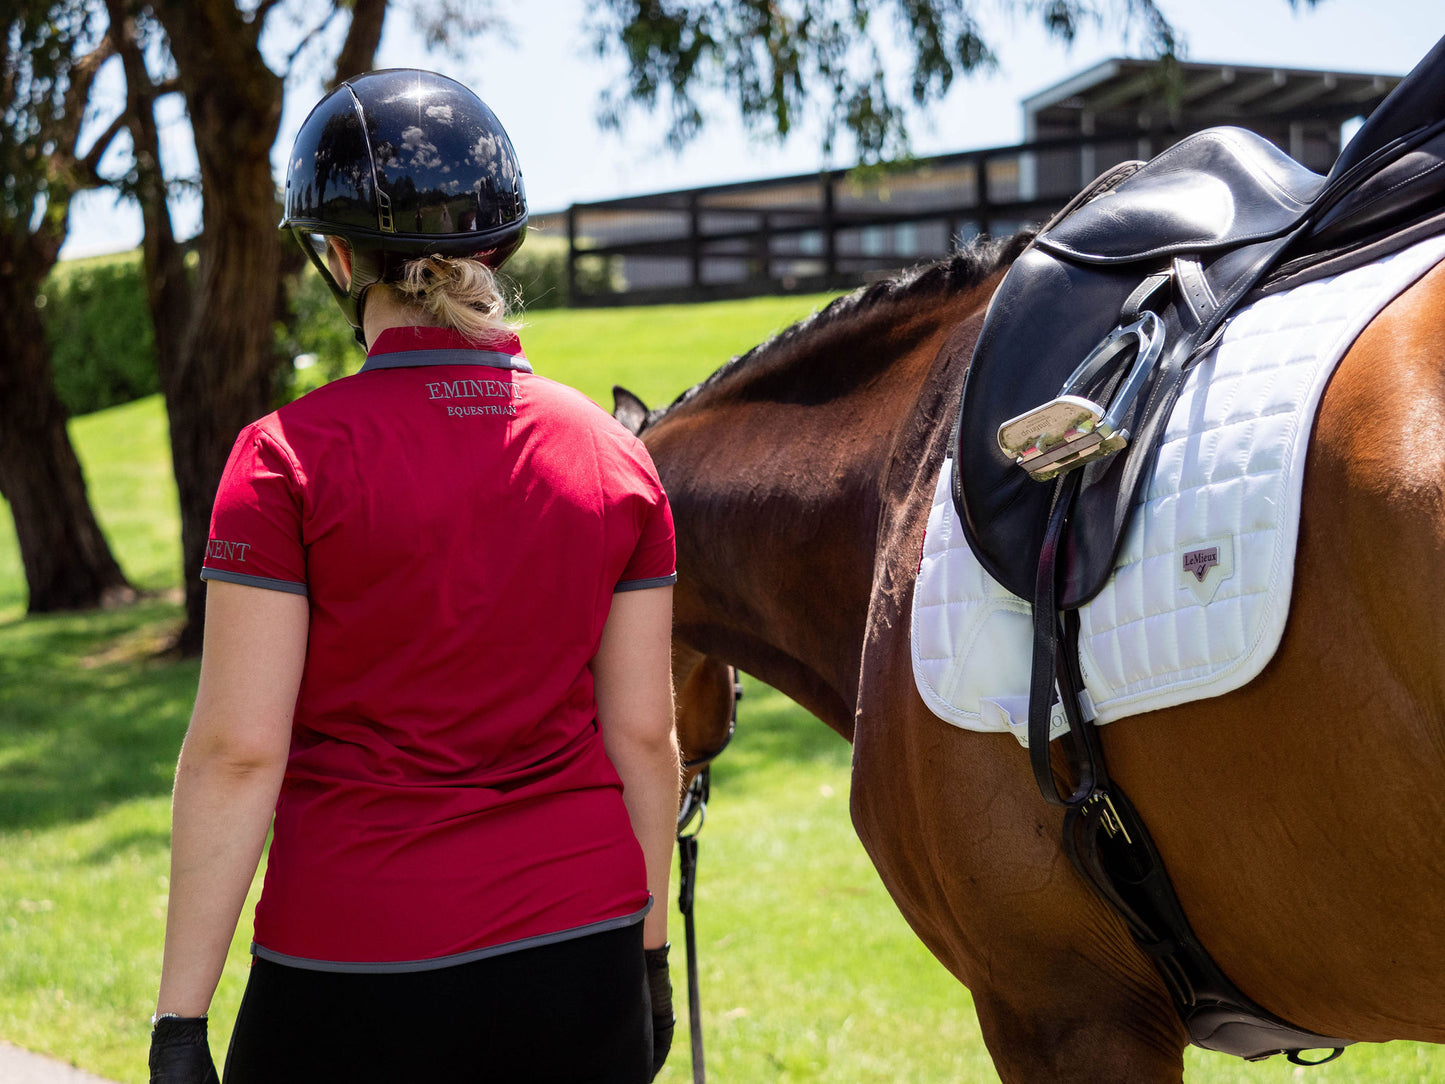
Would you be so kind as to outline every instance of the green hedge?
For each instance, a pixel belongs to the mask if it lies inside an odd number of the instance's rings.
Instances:
[[[36,302],[42,309],[58,391],[70,415],[78,416],[143,397],[159,390],[153,331],[146,302],[138,252],[61,264],[50,274]]]

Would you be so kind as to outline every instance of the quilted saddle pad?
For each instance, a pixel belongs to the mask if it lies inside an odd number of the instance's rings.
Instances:
[[[1445,257],[1444,234],[1362,267],[1257,301],[1233,316],[1219,344],[1191,373],[1172,414],[1150,482],[1143,490],[1108,586],[1080,610],[1081,670],[1101,723],[1226,693],[1258,676],[1281,642],[1291,596],[1305,457],[1315,412],[1330,376],[1359,333],[1385,306]],[[1012,733],[1025,745],[1032,631],[1030,604],[1007,591],[985,572],[969,548],[951,500],[952,459],[944,462],[934,493],[911,616],[911,650],[916,685],[928,708],[950,724],[975,731]],[[1064,728],[1056,706],[1054,737]]]

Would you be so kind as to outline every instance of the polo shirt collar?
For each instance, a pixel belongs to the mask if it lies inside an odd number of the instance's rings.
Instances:
[[[484,340],[471,340],[450,327],[389,327],[379,334],[370,349],[360,372],[389,368],[448,365],[473,365],[511,369],[529,373],[533,370],[523,353],[518,337],[510,332],[500,332]]]

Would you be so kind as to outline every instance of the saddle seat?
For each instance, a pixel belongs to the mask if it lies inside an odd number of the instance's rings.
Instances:
[[[1264,138],[1243,128],[1220,127],[1197,133],[1166,150],[1146,165],[1127,162],[1117,184],[1110,184],[1038,237],[1037,243],[1061,255],[1094,266],[1125,264],[1242,246],[1274,237],[1297,221],[1324,186],[1325,178],[1303,167]]]

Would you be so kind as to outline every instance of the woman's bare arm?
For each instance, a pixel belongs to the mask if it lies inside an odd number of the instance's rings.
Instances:
[[[666,943],[670,876],[680,785],[679,753],[674,730],[670,645],[673,590],[670,586],[616,593],[593,664],[599,723],[605,748],[624,784],[624,799],[632,825],[644,852],[649,888],[655,903],[644,924],[644,946],[652,949]]]
[[[305,596],[211,580],[208,584],[204,650],[196,704],[178,763],[173,799],[171,869],[164,958],[157,1012],[174,1012],[187,1017],[203,1015],[209,1006],[269,829],[288,754],[293,714],[305,657],[310,610]]]

